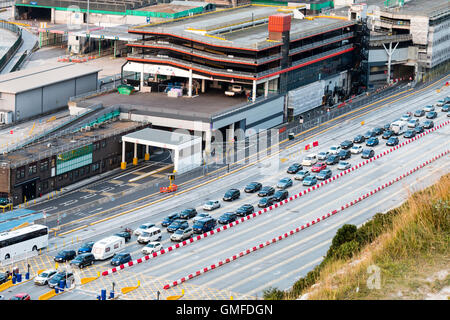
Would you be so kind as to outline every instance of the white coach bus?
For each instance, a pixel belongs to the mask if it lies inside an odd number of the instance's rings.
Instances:
[[[24,227],[16,230],[0,233],[0,261],[4,261],[19,256],[24,256],[31,253],[36,252],[40,249],[44,248],[48,246],[48,226],[35,224],[30,226]]]

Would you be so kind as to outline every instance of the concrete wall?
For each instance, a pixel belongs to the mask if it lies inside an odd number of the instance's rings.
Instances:
[[[4,93],[0,93],[0,110],[5,111],[15,111],[15,96],[14,94]]]
[[[369,50],[369,60],[368,58],[369,63],[376,62],[386,62],[386,64],[388,60],[388,56],[384,48],[380,48],[382,49],[373,49]],[[398,48],[393,52],[392,57],[392,62],[399,61],[404,61],[408,60],[408,48]],[[395,45],[396,44],[393,44],[393,49]],[[388,44],[386,46],[388,49]]]
[[[16,111],[14,119],[15,121],[26,118],[38,115],[42,113],[42,88],[38,88],[24,92],[16,94]]]
[[[146,17],[144,16],[119,15],[94,13],[90,12],[89,15],[89,23],[104,26],[113,26],[127,24],[146,24]],[[85,19],[86,13],[67,11],[55,10],[54,19],[54,23],[61,24],[78,24],[83,23],[83,19]],[[154,18],[151,22],[157,22]]]

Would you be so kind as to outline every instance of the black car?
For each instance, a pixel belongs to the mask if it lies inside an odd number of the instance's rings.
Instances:
[[[64,262],[69,261],[75,258],[76,254],[75,250],[62,250],[64,251],[60,251],[54,258],[54,261],[59,262]]]
[[[373,129],[373,131],[377,136],[383,134],[384,130],[384,128],[378,127],[377,127]]]
[[[325,160],[326,165],[333,165],[338,163],[340,159],[339,156],[340,155],[332,155],[328,157],[326,161]]]
[[[294,174],[303,169],[303,166],[302,165],[298,163],[293,163],[295,164],[290,165],[288,169],[287,168],[287,173],[292,174]]]
[[[273,197],[274,201],[278,202],[281,201],[282,201],[288,198],[289,194],[287,190],[278,190],[274,193]]]
[[[249,204],[244,204],[236,210],[236,214],[239,216],[245,216],[253,213],[254,212],[254,208],[253,205]]]
[[[341,148],[342,149],[347,150],[345,149],[349,149],[353,146],[353,142],[349,140],[346,140],[344,141],[340,144]]]
[[[72,272],[61,271],[56,274],[49,279],[48,284],[49,287],[53,288],[57,286],[59,287],[60,283],[62,280],[66,282],[66,283],[70,283],[74,281],[74,276]]]
[[[197,212],[195,208],[189,208],[181,211],[179,219],[189,219],[195,217],[197,214]]]
[[[376,133],[372,130],[367,131],[364,135],[364,138],[367,139],[372,138],[370,137],[375,137],[376,135]]]
[[[171,214],[165,218],[163,220],[161,223],[162,226],[165,227],[169,226],[173,221],[179,218],[180,218],[180,213],[175,213]]]
[[[390,130],[386,130],[386,132],[385,130],[382,136],[383,139],[388,139],[395,134],[394,133],[394,132]]]
[[[185,220],[180,219],[176,219],[167,227],[167,231],[170,232],[174,232],[179,229],[185,229],[190,226],[189,225],[187,221]]]
[[[258,191],[262,188],[262,184],[258,182],[251,182],[245,187],[244,192],[249,193],[253,193]]]
[[[354,143],[363,143],[365,141],[365,137],[362,135],[357,135],[353,140]]]
[[[399,141],[398,137],[394,136],[392,137],[390,137],[386,143],[387,146],[394,146],[398,144],[399,142]]]
[[[262,197],[269,196],[273,195],[275,193],[275,189],[273,187],[269,186],[265,186],[258,192],[258,196]]]
[[[348,159],[351,157],[351,152],[348,150],[341,150],[338,154],[339,160],[343,160]]]
[[[331,178],[332,174],[332,171],[329,169],[324,169],[322,170],[317,174],[316,178],[320,180],[325,180]]]
[[[229,189],[225,194],[223,198],[224,201],[232,201],[238,199],[240,196],[240,191],[237,189]]]
[[[420,126],[415,127],[414,130],[416,133],[417,134],[419,134],[423,132],[424,130],[424,128],[423,127],[419,125]]]
[[[423,128],[428,129],[433,128],[434,126],[434,122],[431,120],[427,120],[423,122]]]
[[[379,142],[378,138],[374,137],[370,138],[369,138],[366,143],[366,146],[374,146],[379,144]]]
[[[116,266],[118,266],[127,263],[132,260],[130,253],[125,253],[121,252],[123,253],[116,253],[113,257],[111,261],[111,265]]]
[[[95,261],[95,258],[93,254],[91,253],[85,253],[81,254],[76,257],[70,263],[71,265],[75,265],[79,267],[80,269],[90,265],[93,265]]]
[[[272,196],[270,197],[265,197],[261,199],[260,200],[258,203],[258,207],[263,208],[265,208],[271,206],[275,202],[275,198]]]
[[[411,138],[415,137],[416,132],[414,131],[416,130],[407,130],[406,132],[405,130],[404,136],[403,134],[404,138]]]
[[[113,235],[117,236],[122,237],[125,239],[125,243],[126,242],[130,241],[131,237],[131,232],[126,231],[122,231],[120,232],[119,232]]]
[[[385,131],[387,130],[391,130],[390,129],[391,124],[389,123],[388,123],[383,126],[383,127]]]
[[[426,114],[426,118],[429,119],[435,119],[437,116],[437,112],[433,111],[428,112]]]
[[[418,109],[420,110],[416,110],[414,113],[414,116],[417,117],[421,117],[425,115],[425,111],[421,109]]]
[[[90,253],[95,242],[93,241],[88,241],[90,242],[83,243],[81,247],[78,249],[77,254],[88,253]]]
[[[365,159],[368,159],[374,157],[374,150],[372,149],[364,149],[361,154],[361,157]]]
[[[10,276],[10,273],[8,272],[5,273],[1,272],[0,275],[0,284],[2,284],[8,281]]]
[[[228,212],[219,217],[218,222],[221,224],[227,224],[232,222],[236,220],[237,218],[237,214],[233,212]]]

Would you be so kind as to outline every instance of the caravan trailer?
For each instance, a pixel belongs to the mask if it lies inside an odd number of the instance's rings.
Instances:
[[[96,260],[104,260],[112,257],[116,253],[122,251],[125,245],[125,240],[123,237],[115,236],[111,236],[98,241],[94,244],[92,248],[92,252]]]

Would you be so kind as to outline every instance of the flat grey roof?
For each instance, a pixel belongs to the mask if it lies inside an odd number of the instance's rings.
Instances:
[[[22,70],[3,75],[0,75],[0,92],[14,94],[38,88],[71,79],[90,74],[97,73],[102,70],[102,69],[80,64],[71,63],[69,64],[58,64],[41,66]]]
[[[391,8],[386,8],[384,4],[384,0],[368,0],[364,1],[369,5],[375,5],[379,6],[382,12],[389,12],[393,14],[397,14],[402,15],[402,14],[411,15],[433,17],[431,16],[437,15],[441,12],[446,10],[450,10],[450,0],[415,0],[405,1],[403,7],[398,7],[398,6]]]
[[[190,141],[196,140],[201,138],[194,136],[180,133],[161,130],[150,128],[146,128],[141,130],[133,132],[123,136],[122,138],[145,140],[156,142],[161,144],[178,146]]]

